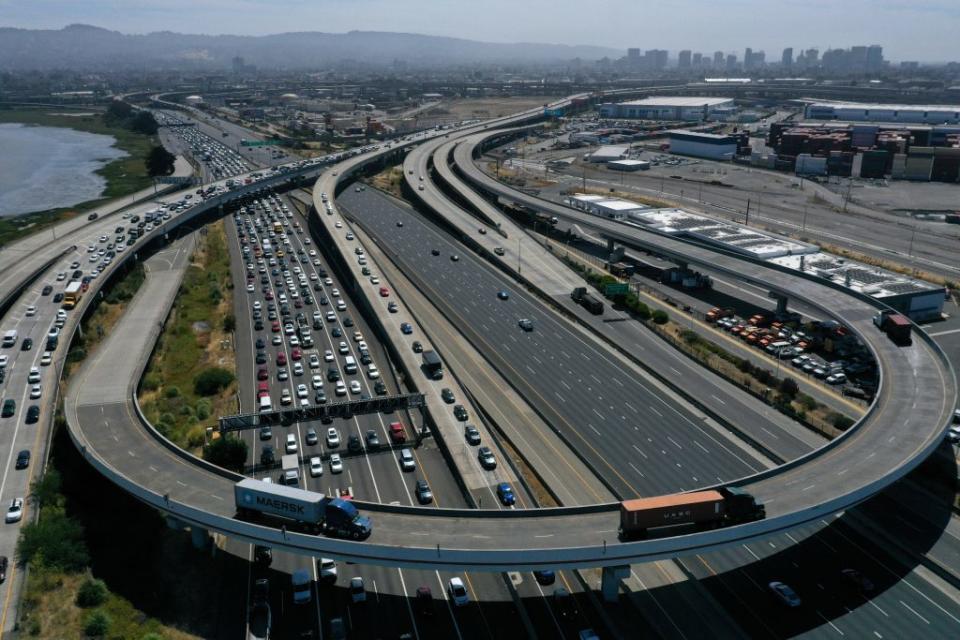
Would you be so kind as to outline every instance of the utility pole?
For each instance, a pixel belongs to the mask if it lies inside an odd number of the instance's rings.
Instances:
[[[913,225],[912,231],[908,252],[908,257],[912,257],[912,250],[917,229],[917,227]]]
[[[749,196],[747,200],[745,223],[744,221],[745,226],[749,226],[750,203],[751,202]]]

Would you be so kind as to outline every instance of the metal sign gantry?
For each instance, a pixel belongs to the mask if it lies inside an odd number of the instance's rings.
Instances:
[[[231,432],[258,428],[262,426],[290,424],[294,422],[316,420],[374,413],[382,413],[423,407],[425,403],[423,393],[406,394],[323,404],[311,404],[307,406],[222,417],[218,418],[218,429],[221,434]]]

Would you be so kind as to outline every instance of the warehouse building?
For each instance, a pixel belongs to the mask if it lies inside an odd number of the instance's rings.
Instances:
[[[621,199],[588,194],[575,194],[565,199],[564,204],[585,212],[602,217],[614,220],[622,221],[641,211],[646,211],[650,208],[640,204]]]
[[[960,105],[912,105],[818,102],[805,105],[804,118],[814,120],[830,120],[893,123],[936,124],[960,124]]]
[[[630,159],[625,159],[607,162],[607,167],[612,170],[631,172],[643,170],[648,170],[650,167],[650,163],[646,161]]]
[[[589,154],[589,162],[594,163],[600,163],[623,159],[627,156],[629,148],[625,146],[602,146],[595,151]]]
[[[738,138],[734,136],[684,131],[680,130],[673,130],[668,132],[671,153],[716,160],[730,160],[736,155],[738,147]]]
[[[719,109],[728,110],[734,107],[734,100],[727,98],[703,97],[650,97],[645,99],[616,103],[606,103],[599,106],[600,118],[623,119],[634,118],[638,119],[672,121],[698,121],[710,119],[715,110]]]

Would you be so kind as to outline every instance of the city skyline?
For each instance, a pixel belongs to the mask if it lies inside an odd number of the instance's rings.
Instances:
[[[777,41],[777,34],[783,33],[783,13],[755,0],[736,0],[718,6],[698,0],[680,0],[669,7],[639,5],[621,0],[602,0],[596,9],[585,13],[579,6],[561,6],[541,0],[521,3],[493,0],[480,6],[457,0],[442,3],[412,0],[401,11],[388,0],[361,0],[357,2],[289,0],[282,12],[276,11],[277,3],[264,0],[192,0],[136,0],[124,3],[120,12],[114,0],[92,0],[80,4],[63,0],[38,0],[25,5],[8,0],[0,0],[0,25],[33,29],[57,29],[76,22],[134,34],[169,30],[182,33],[261,35],[295,31],[345,32],[354,30],[400,32],[463,38],[495,43],[526,42],[589,45],[616,48],[668,49],[673,54],[686,49],[737,54],[742,59],[744,46],[767,52],[768,61],[779,60],[783,48],[826,50],[858,43],[883,45],[886,56],[893,61],[949,62],[954,56],[953,33],[960,22],[960,6],[940,0],[928,0],[904,6],[895,3],[852,0],[842,5],[816,0],[808,8],[807,18],[790,24],[790,42]],[[896,38],[891,38],[889,24],[897,24]],[[658,28],[649,30],[642,25],[654,23]]]

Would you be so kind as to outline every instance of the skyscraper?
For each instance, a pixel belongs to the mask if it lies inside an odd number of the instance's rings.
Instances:
[[[866,61],[868,70],[879,70],[884,66],[883,49],[881,45],[870,45],[867,49]]]
[[[747,47],[745,51],[743,62],[744,69],[751,69],[753,66],[753,52],[751,48]]]
[[[724,66],[725,61],[725,57],[723,51],[716,51],[713,55],[713,66],[718,69]]]
[[[703,55],[698,52],[693,54],[692,58],[691,65],[696,68],[702,66],[704,59]],[[706,61],[709,62],[709,59]]]
[[[681,50],[678,55],[678,67],[681,69],[689,69],[691,66],[691,58],[692,54],[690,50]]]
[[[627,48],[627,56],[629,60],[633,61],[637,61],[641,57],[639,48]]]
[[[788,47],[783,50],[781,61],[781,64],[785,67],[791,67],[793,64],[793,51],[792,47]]]

